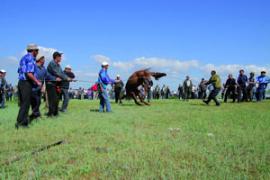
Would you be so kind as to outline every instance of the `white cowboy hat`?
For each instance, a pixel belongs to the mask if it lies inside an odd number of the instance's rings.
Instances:
[[[104,61],[103,63],[102,61],[102,66],[108,66],[110,64],[108,62]]]
[[[40,54],[38,54],[36,58],[36,61],[38,61],[43,58],[44,58],[46,57]]]
[[[38,50],[39,49],[37,45],[32,43],[33,44],[28,44],[27,46],[27,50]]]
[[[5,73],[7,72],[3,69],[1,69],[0,72]]]
[[[72,68],[70,65],[66,65],[65,68],[68,69],[72,69]]]

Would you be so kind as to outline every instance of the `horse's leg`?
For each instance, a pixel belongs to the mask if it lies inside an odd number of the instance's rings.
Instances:
[[[143,97],[139,94],[140,95],[138,95],[141,102],[146,105],[151,105],[149,103],[145,102]]]
[[[136,96],[134,92],[133,93],[132,91],[131,96],[136,104],[141,106],[143,104],[140,104],[137,100]]]

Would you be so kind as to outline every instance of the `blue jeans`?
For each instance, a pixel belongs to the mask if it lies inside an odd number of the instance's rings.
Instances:
[[[257,101],[262,101],[264,96],[265,90],[264,88],[257,88]]]
[[[63,99],[62,108],[60,109],[64,111],[67,110],[68,105],[69,101],[69,98],[68,89],[62,89]]]
[[[111,109],[110,102],[108,94],[106,90],[101,91],[103,92],[99,92],[99,96],[100,102],[99,112],[105,112],[105,107],[106,105],[106,110],[107,112],[111,112]]]

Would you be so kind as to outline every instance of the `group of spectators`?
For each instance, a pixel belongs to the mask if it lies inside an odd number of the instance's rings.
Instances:
[[[15,90],[12,85],[13,84],[8,84],[8,82],[6,80],[6,74],[7,72],[3,69],[1,69],[0,72],[0,108],[2,109],[6,108],[6,101],[12,101],[15,91]]]
[[[245,70],[241,69],[236,80],[231,73],[229,74],[227,79],[221,88],[221,97],[226,104],[228,98],[232,98],[232,102],[243,102],[260,101],[266,98],[266,93],[267,85],[270,81],[269,77],[266,76],[266,71],[262,70],[260,75],[256,77],[254,72],[250,72],[249,77],[245,74]],[[193,84],[188,75],[183,83],[184,84],[180,84],[178,90],[178,95],[179,99],[183,98],[183,100],[199,98],[200,99],[205,99],[207,96],[207,92],[213,88],[211,85],[207,86],[208,81],[202,78],[197,88]]]
[[[45,56],[39,53],[39,47],[35,44],[29,44],[26,49],[28,53],[22,57],[19,63],[18,71],[18,77],[19,81],[17,86],[18,90],[19,110],[15,126],[18,130],[19,127],[28,127],[29,123],[33,120],[38,118],[41,116],[40,107],[41,103],[42,95],[44,95],[48,109],[46,116],[50,118],[53,117],[58,116],[59,111],[65,112],[67,109],[69,97],[68,91],[69,87],[69,83],[76,77],[72,72],[70,66],[66,66],[64,70],[62,70],[61,63],[63,53],[57,52],[57,51],[53,53],[53,59],[48,64],[47,69],[45,66]],[[61,94],[63,97],[63,102],[61,107],[59,110],[59,101]],[[32,110],[31,116],[29,116],[30,106]]]

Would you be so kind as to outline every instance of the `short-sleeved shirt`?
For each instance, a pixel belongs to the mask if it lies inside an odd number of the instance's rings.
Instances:
[[[29,73],[33,73],[34,75],[36,63],[35,61],[35,57],[31,56],[33,55],[29,53],[28,52],[25,56],[24,55],[20,61],[18,71],[19,76],[18,79],[21,80],[28,80],[28,78],[26,74]]]
[[[270,78],[266,76],[258,76],[257,79],[258,84],[259,82],[259,87],[257,88],[262,89],[266,89],[267,88],[267,84],[270,83]]]

